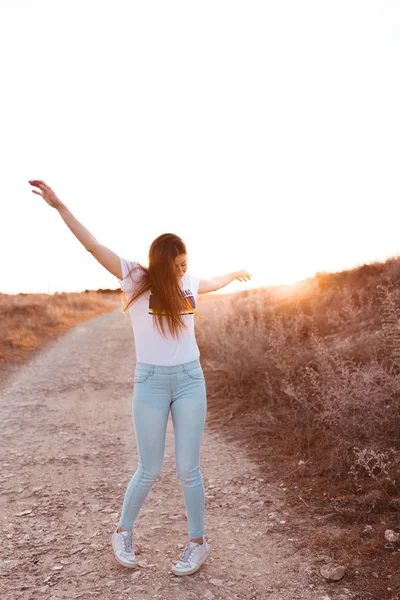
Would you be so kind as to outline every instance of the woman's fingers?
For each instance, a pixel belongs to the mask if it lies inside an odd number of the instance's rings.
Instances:
[[[28,180],[31,185],[37,187],[41,191],[32,190],[32,192],[42,197],[46,202],[48,204],[53,208],[57,209],[62,206],[62,203],[50,186],[46,184],[41,180]]]
[[[238,273],[237,279],[240,281],[244,282],[251,279],[251,275],[246,271],[242,271]]]
[[[46,183],[41,180],[29,180],[29,182],[30,184],[40,188],[41,189],[45,189],[49,190],[51,189]]]
[[[35,193],[42,196],[42,198],[45,193],[48,196],[55,195],[53,190],[46,183],[41,180],[28,180],[31,185],[36,187],[40,189],[42,193],[39,192],[35,190],[31,191]]]

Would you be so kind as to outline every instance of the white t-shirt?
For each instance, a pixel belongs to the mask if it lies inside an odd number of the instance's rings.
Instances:
[[[137,362],[168,366],[182,364],[199,358],[200,354],[195,337],[194,324],[194,314],[189,310],[184,314],[183,319],[188,328],[180,331],[178,339],[171,335],[166,319],[164,325],[166,337],[162,336],[154,322],[154,318],[151,312],[151,291],[149,290],[138,298],[128,309],[130,316],[134,335],[136,356]],[[122,278],[120,282],[121,288],[128,298],[135,289],[143,272],[139,264],[120,257],[122,273]],[[200,277],[191,275],[186,272],[180,281],[180,286],[192,306],[196,307]]]

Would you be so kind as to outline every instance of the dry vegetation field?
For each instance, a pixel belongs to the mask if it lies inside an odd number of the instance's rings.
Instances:
[[[0,384],[10,372],[29,359],[47,342],[76,324],[105,312],[115,310],[116,304],[121,305],[119,292],[107,290],[103,291],[88,291],[81,293],[57,293],[53,295],[43,294],[25,294],[9,295],[0,293]]]
[[[253,290],[230,294],[208,294],[199,298],[198,311],[203,318],[196,318],[196,333],[206,374],[208,394],[208,424],[231,442],[245,447],[255,462],[269,465],[269,470],[287,487],[292,505],[326,516],[343,525],[343,534],[333,538],[310,535],[310,543],[327,548],[338,558],[346,556],[340,552],[356,552],[362,560],[384,564],[387,551],[400,555],[396,546],[383,547],[382,537],[384,529],[399,531],[400,489],[400,258],[392,258],[383,263],[374,263],[338,273],[321,273],[298,284]],[[119,289],[77,294],[20,294],[16,296],[0,295],[0,379],[31,357],[47,341],[78,322],[122,306]],[[391,583],[400,589],[400,581]]]
[[[251,438],[258,461],[265,453],[287,459],[295,459],[292,476],[298,480],[319,477],[317,489],[313,485],[312,496],[319,490],[323,497],[329,497],[333,507],[340,512],[353,512],[355,507],[365,511],[400,510],[400,323],[400,259],[394,258],[384,263],[376,263],[333,274],[321,274],[292,286],[258,289],[221,297],[209,296],[198,308],[209,319],[197,320],[197,335],[203,359],[211,362],[217,374],[218,397],[226,398],[227,402],[212,409],[210,419],[224,416],[229,430],[238,429],[234,436],[247,434]]]

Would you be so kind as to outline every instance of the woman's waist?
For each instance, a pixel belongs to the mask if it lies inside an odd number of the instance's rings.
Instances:
[[[200,366],[200,359],[195,359],[190,361],[172,365],[164,365],[152,364],[138,361],[136,364],[136,370],[147,371],[153,373],[175,374],[189,370]]]

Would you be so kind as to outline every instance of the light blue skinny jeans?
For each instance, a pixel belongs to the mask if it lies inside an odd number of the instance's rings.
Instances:
[[[167,424],[170,410],[172,414],[175,442],[176,471],[183,491],[190,538],[201,538],[204,534],[205,491],[200,466],[200,449],[207,411],[206,386],[199,359],[187,363],[171,366],[161,366],[137,362],[134,375],[133,416],[136,436],[138,457],[138,467],[127,487],[122,508],[119,526],[127,530],[132,530],[140,509],[153,484],[161,472],[164,456]]]

